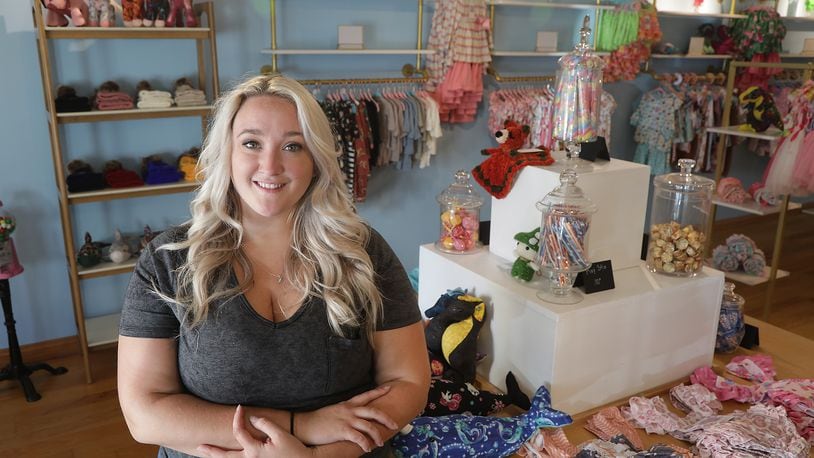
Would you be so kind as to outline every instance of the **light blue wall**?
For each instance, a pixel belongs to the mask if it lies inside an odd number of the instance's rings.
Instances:
[[[26,272],[11,281],[19,342],[27,344],[76,334],[64,251],[34,30],[26,7],[15,7],[12,3],[27,4],[20,0],[0,6],[0,44],[2,103],[0,107],[0,198],[8,211],[17,217],[18,229],[14,236]],[[447,186],[455,169],[470,169],[482,159],[478,151],[495,143],[486,126],[487,117],[482,105],[477,120],[471,124],[446,126],[431,167],[421,170],[374,169],[366,202],[359,205],[359,212],[387,238],[408,270],[418,265],[418,245],[432,242],[437,234],[437,193]],[[54,42],[56,82],[73,85],[80,94],[87,94],[107,79],[117,80],[128,91],[140,80],[149,79],[156,88],[168,88],[177,77],[195,75],[195,49],[193,41],[104,41],[85,40]],[[325,0],[282,0],[278,2],[278,46],[282,48],[330,48],[336,45],[336,24],[364,24],[366,42],[369,48],[410,48],[415,46],[416,2],[399,0],[356,0],[350,3]],[[171,159],[200,140],[200,119],[183,118],[70,125],[62,127],[65,159],[81,158],[100,168],[107,159],[120,158],[130,168],[144,155],[160,153]],[[223,89],[271,61],[258,50],[270,46],[269,2],[258,0],[217,0],[216,8],[219,67]],[[158,229],[187,219],[189,194],[183,194],[77,205],[72,208],[77,245],[86,230],[106,239],[117,228],[134,233],[147,224]],[[501,8],[496,21],[496,50],[532,50],[537,29],[558,30],[561,50],[572,46],[581,17],[577,11],[524,8]],[[282,72],[306,78],[369,77],[398,76],[402,64],[416,62],[412,56],[282,56],[279,61]],[[613,156],[630,160],[634,147],[628,119],[641,93],[654,85],[643,76],[635,81],[607,85],[619,105],[614,117]],[[127,275],[82,281],[87,317],[116,312],[120,307]],[[552,74],[557,63],[551,58],[524,59],[496,58],[496,65],[503,74]],[[664,29],[684,38],[701,22],[671,19],[662,21]],[[661,62],[656,70],[703,70],[704,64]],[[762,158],[750,158],[745,167],[756,174],[766,165]],[[432,12],[432,2],[426,2],[424,28],[426,37]],[[0,347],[6,345],[5,329],[0,329]],[[481,217],[489,219],[488,200]]]

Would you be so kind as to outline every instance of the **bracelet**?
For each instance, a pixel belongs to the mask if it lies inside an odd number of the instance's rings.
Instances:
[[[290,411],[290,433],[293,437],[294,433],[294,415],[295,417],[294,411]]]

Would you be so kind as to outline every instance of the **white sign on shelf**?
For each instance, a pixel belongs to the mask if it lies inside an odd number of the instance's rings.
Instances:
[[[545,31],[537,31],[536,48],[536,52],[557,52],[557,32]]]
[[[338,25],[338,49],[364,49],[363,32],[363,26],[357,25]]]

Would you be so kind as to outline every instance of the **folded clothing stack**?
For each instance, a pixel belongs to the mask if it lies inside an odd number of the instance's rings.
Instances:
[[[69,174],[66,178],[67,187],[69,192],[84,192],[103,189],[106,185],[103,174],[95,172],[89,164],[80,160],[73,160],[67,164]]]
[[[173,183],[177,182],[183,178],[183,174],[173,166],[166,163],[158,155],[153,155],[147,157],[142,160],[142,173],[145,183],[153,185],[158,184]]]
[[[104,169],[104,178],[107,185],[113,188],[123,188],[127,187],[140,186],[144,184],[143,180],[141,178],[135,171],[124,169],[122,163],[116,160],[111,160],[106,163]]]
[[[138,97],[137,107],[142,109],[145,108],[167,108],[172,106],[174,102],[171,93],[167,91],[153,90],[148,81],[140,81],[137,87]]]
[[[181,78],[175,82],[175,104],[180,107],[187,106],[198,106],[207,104],[206,97],[204,91],[194,88],[187,78]]]
[[[134,105],[131,96],[119,90],[118,84],[112,81],[107,81],[101,85],[94,98],[94,105],[97,110],[121,110],[132,109]]]
[[[59,86],[57,90],[57,96],[55,100],[56,112],[80,112],[91,111],[91,104],[88,97],[81,96],[77,96],[75,89],[69,86]]]

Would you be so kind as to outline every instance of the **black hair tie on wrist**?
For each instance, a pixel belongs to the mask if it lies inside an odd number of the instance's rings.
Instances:
[[[290,433],[293,437],[294,433],[294,411],[290,411]]]

